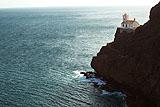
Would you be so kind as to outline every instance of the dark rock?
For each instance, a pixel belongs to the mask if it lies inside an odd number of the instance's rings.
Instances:
[[[86,72],[80,72],[80,74],[84,74],[85,76]]]
[[[110,43],[107,44],[107,46],[103,46],[97,56],[92,59],[91,65],[97,73],[97,75],[99,75],[103,77],[110,85],[111,83],[112,90],[121,91],[127,94],[128,98],[127,100],[128,102],[128,106],[131,107],[160,107],[160,3],[158,4],[152,8],[150,14],[150,20],[142,26],[141,26],[134,31],[136,32],[128,33],[124,32],[120,33],[118,28],[115,37],[114,42]]]
[[[87,77],[85,78],[96,78],[97,77],[96,73],[97,74],[96,72],[82,72],[79,74],[85,74],[83,75]]]

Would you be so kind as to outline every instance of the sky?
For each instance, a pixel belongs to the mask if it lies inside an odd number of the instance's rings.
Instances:
[[[0,8],[10,8],[17,7],[15,8],[22,7],[57,7],[61,6],[59,7],[75,6],[153,6],[159,2],[160,0],[0,0]]]

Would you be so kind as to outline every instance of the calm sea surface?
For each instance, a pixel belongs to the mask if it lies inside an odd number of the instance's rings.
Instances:
[[[108,42],[113,41],[116,27],[119,26],[122,20],[122,14],[127,12],[132,20],[135,17],[140,24],[144,24],[148,19],[149,11],[149,7],[108,7],[76,8],[39,8],[17,9],[0,9],[0,107],[123,107],[123,98],[116,95],[104,95],[97,89],[93,87],[93,85],[88,83],[85,79],[78,76],[81,71],[95,71],[90,66],[91,59],[99,52],[100,48]]]

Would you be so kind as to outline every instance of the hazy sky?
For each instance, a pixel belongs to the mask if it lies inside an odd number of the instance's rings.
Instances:
[[[152,6],[158,3],[160,0],[0,0],[0,8],[17,7],[47,7],[64,6],[115,6],[119,5],[117,6],[130,5],[147,5]]]

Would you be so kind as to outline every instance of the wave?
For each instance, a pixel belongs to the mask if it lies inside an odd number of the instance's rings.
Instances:
[[[75,74],[74,77],[75,78],[80,78],[84,77],[84,74],[81,74],[81,72],[87,72],[83,70],[77,70],[72,72]]]
[[[126,94],[121,93],[123,92],[111,92],[104,90],[102,90],[102,95],[108,95],[112,96],[112,95],[120,97],[127,97]]]

